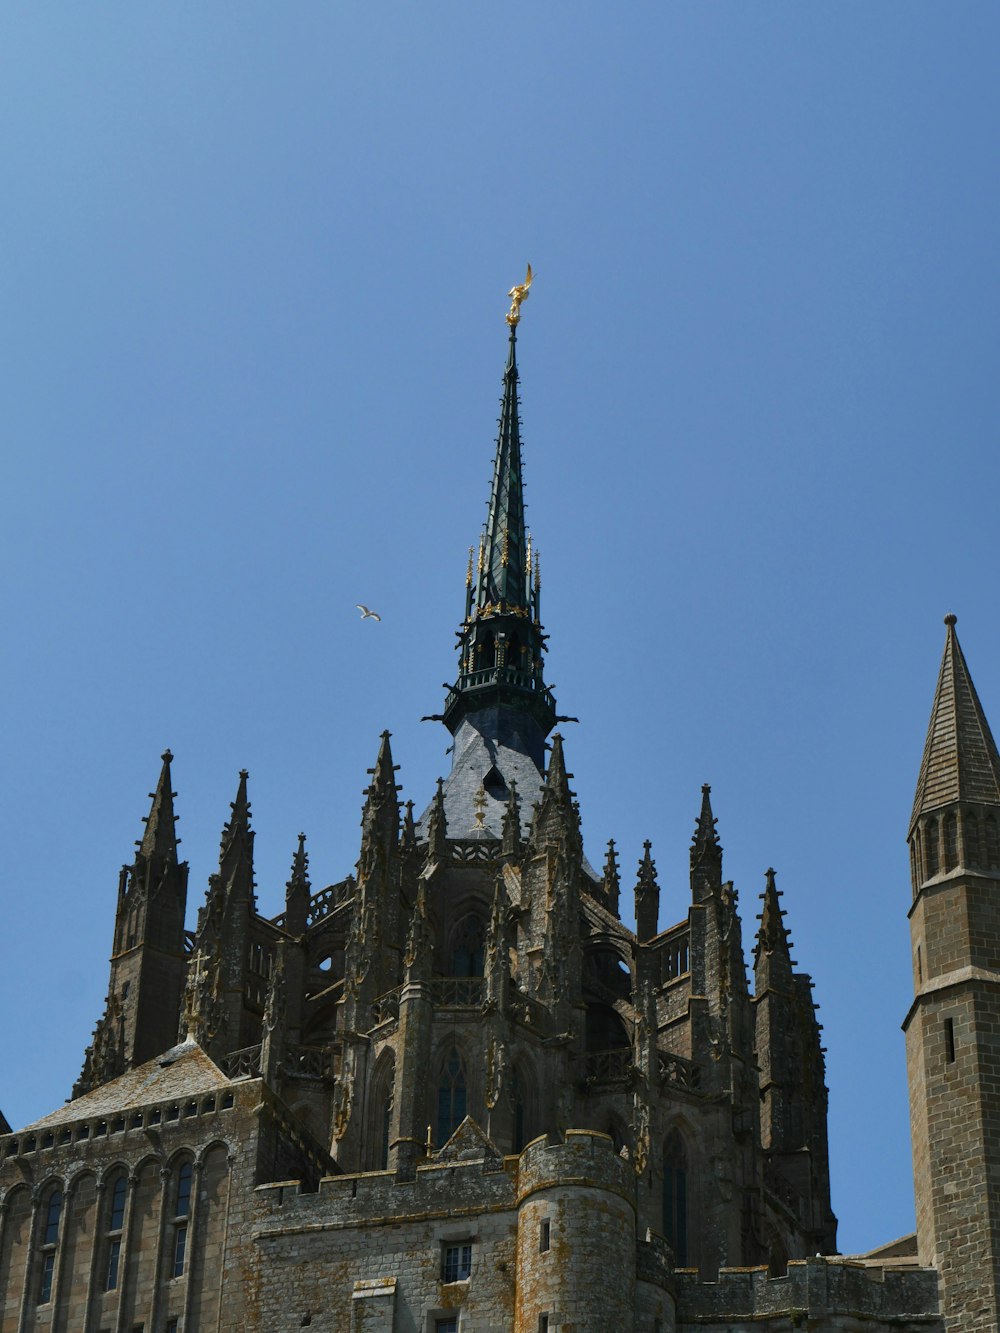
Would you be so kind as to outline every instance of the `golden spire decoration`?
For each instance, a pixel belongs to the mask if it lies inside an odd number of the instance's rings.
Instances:
[[[466,583],[466,587],[471,587],[472,583],[474,551],[474,547],[470,546],[469,550]]]
[[[506,322],[514,329],[521,319],[520,306],[529,297],[529,291],[533,278],[530,262],[527,267],[526,277],[523,283],[513,286],[507,294],[511,299],[511,306],[506,316]]]
[[[530,585],[532,570],[532,539],[529,532],[527,540],[526,555],[525,570],[526,576]]]

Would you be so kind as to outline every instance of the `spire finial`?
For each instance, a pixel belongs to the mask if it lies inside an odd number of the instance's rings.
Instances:
[[[507,294],[511,299],[511,306],[505,318],[512,331],[512,340],[514,336],[514,331],[521,318],[520,309],[521,304],[528,299],[533,278],[532,267],[528,263],[526,277],[523,283],[513,286]]]
[[[952,629],[957,623],[957,616],[953,613],[949,613],[944,618],[944,624]]]
[[[174,813],[172,784],[170,766],[173,756],[168,748],[161,756],[162,767],[155,791],[150,796],[152,803],[150,814],[144,820],[145,826],[143,837],[138,843],[141,853],[148,858],[163,856],[176,861],[176,817]]]

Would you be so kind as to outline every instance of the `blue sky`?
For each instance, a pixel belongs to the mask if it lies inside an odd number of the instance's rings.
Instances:
[[[1000,727],[1000,629],[996,615],[999,10],[985,3],[400,5],[33,3],[0,13],[2,506],[4,799],[0,808],[4,877],[0,1108],[22,1124],[66,1097],[103,1002],[119,865],[130,857],[165,745],[172,747],[194,918],[241,766],[250,769],[261,908],[278,912],[297,832],[307,831],[316,888],[344,876],[356,860],[362,792],[382,728],[389,727],[405,793],[422,808],[448,763],[446,732],[418,718],[439,709],[454,662],[466,556],[483,522],[505,345],[504,294],[531,260],[537,274],[519,338],[528,518],[541,554],[549,668],[561,709],[582,719],[564,731],[592,861],[614,835],[629,878],[649,836],[660,872],[662,926],[686,914],[688,844],[703,782],[711,782],[728,873],[740,889],[749,955],[765,867],[775,865],[800,966],[813,974],[827,1043],[834,1202],[845,1250],[863,1249],[913,1229],[902,1019],[910,998],[905,831],[948,613],[952,611],[987,712]],[[381,625],[357,620],[357,600],[381,611]]]

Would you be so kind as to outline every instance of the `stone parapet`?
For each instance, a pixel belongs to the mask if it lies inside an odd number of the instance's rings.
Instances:
[[[695,1272],[676,1272],[678,1330],[698,1329],[699,1333],[758,1333],[762,1325],[782,1330],[800,1327],[803,1319],[815,1333],[873,1333],[879,1329],[898,1333],[941,1333],[945,1326],[938,1312],[937,1273],[927,1269],[901,1271],[818,1257],[789,1263],[787,1277],[769,1277],[765,1268],[720,1270],[718,1282],[702,1283]]]

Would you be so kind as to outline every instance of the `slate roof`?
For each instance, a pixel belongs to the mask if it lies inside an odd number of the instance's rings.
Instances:
[[[230,1081],[196,1042],[188,1040],[144,1064],[127,1072],[108,1083],[66,1104],[57,1110],[25,1127],[29,1131],[41,1130],[94,1117],[107,1117],[162,1101],[186,1098],[227,1086]]]
[[[975,689],[955,629],[956,618],[950,615],[946,618],[947,634],[913,806],[911,827],[921,815],[956,801],[1000,805],[1000,756]]]
[[[529,740],[538,745],[536,724],[512,710],[493,708],[464,719],[455,734],[452,771],[444,783],[444,799],[448,838],[468,838],[476,836],[475,796],[484,784],[487,796],[483,825],[486,835],[499,839],[511,781],[515,782],[520,805],[522,831],[526,831],[530,823],[532,808],[540,796],[544,780],[543,775],[528,749]],[[427,806],[418,824],[418,836],[425,838],[431,806]]]

